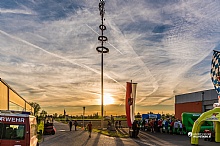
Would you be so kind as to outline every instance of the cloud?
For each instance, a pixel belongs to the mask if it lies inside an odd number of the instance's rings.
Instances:
[[[209,74],[211,66],[212,52],[213,49],[219,50],[219,3],[215,1],[175,1],[171,0],[165,1],[147,1],[141,0],[137,2],[130,0],[124,1],[114,0],[112,1],[106,1],[105,10],[105,19],[104,23],[108,29],[103,32],[108,38],[108,42],[103,44],[110,49],[109,53],[104,54],[104,92],[111,94],[115,101],[115,107],[109,105],[108,110],[112,110],[118,106],[124,106],[125,91],[126,83],[131,80],[138,83],[137,88],[137,99],[136,103],[140,110],[160,109],[169,106],[170,111],[173,109],[174,97],[177,94],[199,91],[213,88]],[[1,6],[0,11],[1,26],[0,35],[0,77],[6,81],[17,92],[28,101],[37,102],[44,108],[51,112],[56,108],[62,113],[62,109],[66,107],[72,108],[86,106],[90,107],[97,106],[90,112],[95,112],[95,110],[100,110],[98,101],[101,93],[101,55],[96,51],[96,47],[102,44],[98,41],[98,37],[101,33],[99,29],[101,22],[98,7],[98,2],[94,1],[76,1],[66,0],[65,2],[48,0],[35,1],[31,0],[25,1],[27,2],[10,0],[10,4],[4,1],[0,2]],[[72,115],[76,110],[74,108]]]

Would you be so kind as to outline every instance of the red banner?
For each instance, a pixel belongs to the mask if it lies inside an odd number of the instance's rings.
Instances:
[[[126,92],[126,101],[125,99],[126,104],[125,102],[126,109],[127,123],[128,127],[131,127],[132,126],[131,119],[131,115],[130,111],[131,113],[130,106],[131,104],[132,106],[133,101],[131,97],[132,89],[132,83],[128,82],[127,81]]]

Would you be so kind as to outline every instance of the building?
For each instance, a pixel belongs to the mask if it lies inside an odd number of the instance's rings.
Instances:
[[[198,92],[184,94],[178,95],[175,96],[175,116],[176,118],[181,119],[181,114],[184,112],[201,113],[209,110],[213,108],[213,103],[217,103],[218,101],[218,97],[217,93],[215,89],[211,89],[211,90],[198,91]]]
[[[27,111],[31,112],[34,111],[33,107],[22,97],[14,90],[2,79],[0,77],[0,110],[14,110],[23,111]]]

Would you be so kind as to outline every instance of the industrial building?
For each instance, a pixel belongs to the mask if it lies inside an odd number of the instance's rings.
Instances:
[[[207,111],[213,108],[213,103],[217,103],[218,101],[218,97],[217,93],[215,89],[210,89],[212,90],[207,90],[190,93],[178,95],[175,96],[175,117],[179,119],[181,119],[181,115],[183,112],[200,113]]]
[[[33,107],[22,97],[14,90],[2,79],[0,77],[0,110],[12,110],[27,111],[31,112],[33,111]]]

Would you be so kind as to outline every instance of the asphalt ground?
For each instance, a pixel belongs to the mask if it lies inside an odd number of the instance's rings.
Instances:
[[[110,137],[97,133],[93,132],[91,138],[88,137],[88,132],[80,128],[77,128],[77,131],[74,131],[74,127],[73,126],[73,131],[69,131],[69,128],[67,124],[59,123],[55,121],[54,126],[56,127],[57,131],[55,135],[45,135],[44,138],[43,142],[40,143],[40,146],[111,146],[164,146],[191,146],[190,142],[191,138],[186,135],[173,135],[162,133],[152,133],[148,131],[140,131],[137,138],[122,138]],[[205,139],[199,139],[199,146],[220,146],[220,143],[205,141],[203,140]],[[120,131],[128,132],[128,128],[122,128],[124,129],[120,129]],[[95,121],[91,122],[95,125],[100,122],[101,121],[97,121],[97,123]]]

